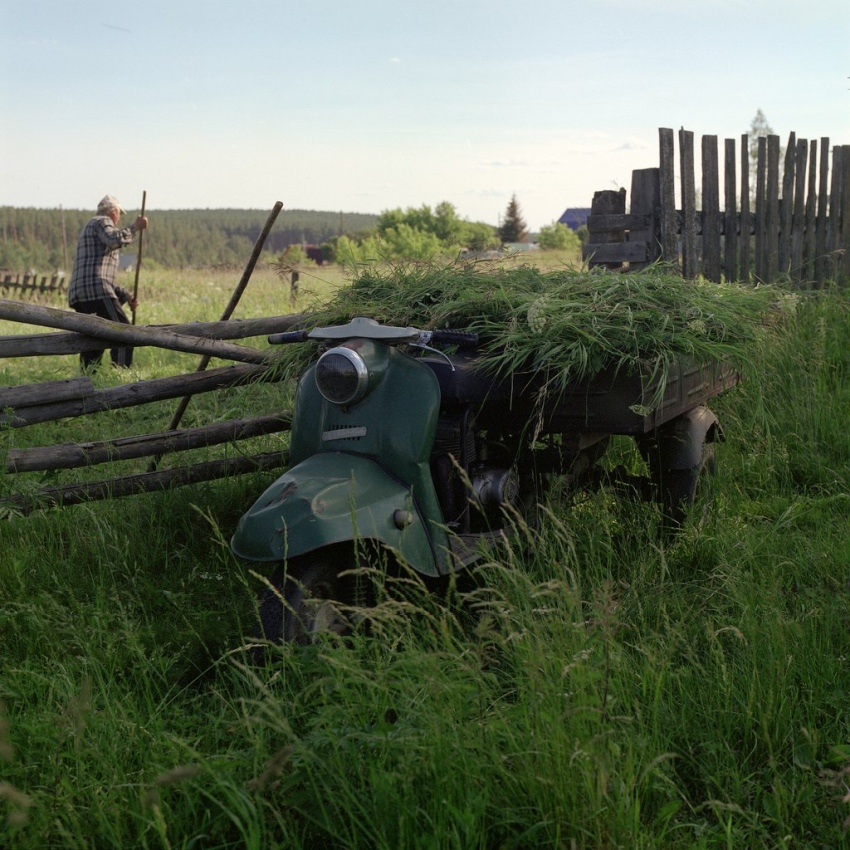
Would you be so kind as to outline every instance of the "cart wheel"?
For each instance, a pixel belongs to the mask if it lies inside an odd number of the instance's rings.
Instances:
[[[700,499],[704,506],[703,514],[699,519],[700,524],[704,522],[712,498],[713,482],[716,471],[714,444],[703,442],[700,463],[693,467],[685,469],[665,470],[660,477],[660,499],[664,513],[666,523],[675,529],[682,525],[696,502]]]

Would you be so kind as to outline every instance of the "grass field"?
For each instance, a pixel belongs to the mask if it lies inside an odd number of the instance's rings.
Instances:
[[[374,636],[276,651],[265,667],[250,666],[246,653],[261,579],[232,557],[227,544],[238,517],[270,479],[263,475],[0,520],[0,846],[14,848],[488,848],[837,848],[846,846],[850,802],[850,533],[850,434],[850,319],[846,292],[828,291],[799,298],[795,317],[754,356],[755,368],[713,406],[725,426],[712,511],[674,538],[662,535],[655,508],[599,493],[568,503],[553,493],[545,533],[529,547],[518,545],[478,568],[476,589],[434,599],[414,582],[400,584],[376,612]],[[217,319],[240,275],[163,272],[142,283],[141,324]],[[172,409],[167,406],[0,433],[6,447],[163,429]],[[236,316],[290,313],[288,284],[259,268]],[[3,386],[76,375],[76,357],[4,362],[0,367]],[[275,397],[265,390],[192,405],[193,415],[203,419],[274,410]],[[196,358],[139,348],[134,372],[142,378],[193,370]],[[338,271],[302,277],[298,308],[342,283]],[[4,492],[21,485],[7,474]],[[122,379],[104,369],[103,382]]]

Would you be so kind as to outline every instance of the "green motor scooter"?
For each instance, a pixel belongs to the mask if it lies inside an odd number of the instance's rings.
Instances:
[[[515,500],[519,491],[515,440],[485,450],[475,423],[475,410],[483,404],[506,404],[493,382],[475,374],[474,359],[441,351],[437,346],[475,348],[475,333],[395,327],[356,317],[349,324],[271,335],[270,344],[314,343],[322,353],[300,378],[295,399],[288,470],[271,485],[240,520],[230,543],[234,554],[249,561],[271,565],[270,587],[260,598],[260,619],[265,638],[271,641],[308,641],[314,631],[344,632],[350,627],[344,609],[368,603],[354,571],[363,544],[379,549],[396,565],[405,565],[428,579],[438,579],[471,563],[481,540],[499,534],[493,527],[501,508]]]

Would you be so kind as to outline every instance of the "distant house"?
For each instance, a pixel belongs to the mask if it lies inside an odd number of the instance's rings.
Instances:
[[[565,225],[574,231],[587,223],[587,219],[591,211],[591,208],[567,208],[557,221]]]

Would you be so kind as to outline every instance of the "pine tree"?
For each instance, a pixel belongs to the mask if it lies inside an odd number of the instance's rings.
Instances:
[[[751,200],[755,199],[756,191],[759,138],[776,135],[760,107],[752,120],[748,134],[749,162],[749,180]],[[780,145],[780,162],[785,154],[784,147]]]
[[[518,202],[514,193],[509,203],[505,215],[504,220],[498,230],[498,234],[500,239],[503,244],[521,242],[527,237],[528,233],[527,226],[522,216]]]

